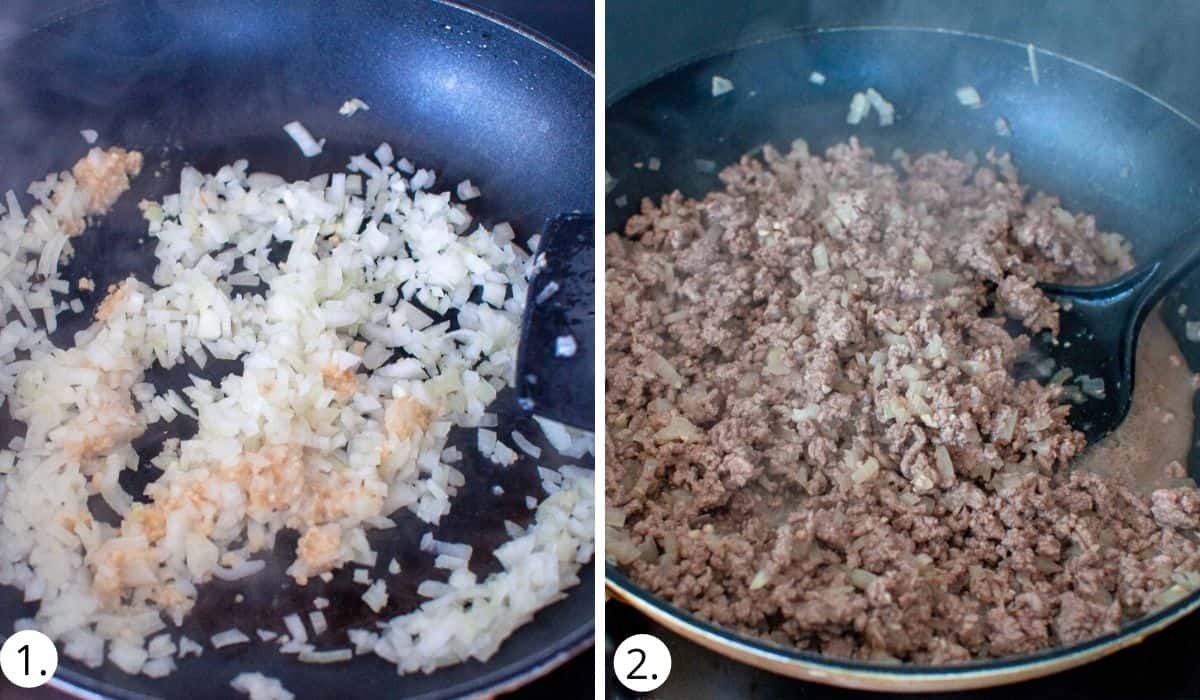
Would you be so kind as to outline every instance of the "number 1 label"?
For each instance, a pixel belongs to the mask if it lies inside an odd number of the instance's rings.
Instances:
[[[43,633],[33,630],[24,630],[12,634],[0,647],[0,671],[9,682],[23,688],[36,688],[48,682],[53,676],[57,668],[58,654],[54,643]]]

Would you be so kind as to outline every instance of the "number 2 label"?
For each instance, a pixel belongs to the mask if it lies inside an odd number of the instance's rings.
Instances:
[[[671,668],[671,655],[665,644],[655,636],[647,634],[638,634],[627,638],[617,647],[613,660],[614,672],[620,683],[630,690],[639,693],[651,692],[662,686],[669,676]]]

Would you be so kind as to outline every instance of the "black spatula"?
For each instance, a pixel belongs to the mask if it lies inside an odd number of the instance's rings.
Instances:
[[[1071,425],[1085,434],[1089,444],[1100,440],[1123,421],[1130,408],[1134,382],[1135,352],[1140,329],[1149,312],[1175,283],[1200,260],[1200,230],[1183,238],[1181,242],[1156,260],[1145,264],[1108,283],[1092,287],[1040,284],[1040,288],[1060,304],[1060,331],[1056,339],[1043,334],[1034,339],[1034,350],[1055,359],[1056,366],[1071,369],[1075,375],[1085,374],[1103,380],[1103,396],[1092,398],[1072,407],[1069,417]]]
[[[535,258],[539,269],[529,286],[518,353],[516,385],[519,403],[525,409],[559,422],[590,431],[594,426],[594,325],[595,321],[594,220],[593,215],[576,213],[558,216],[545,224]]]

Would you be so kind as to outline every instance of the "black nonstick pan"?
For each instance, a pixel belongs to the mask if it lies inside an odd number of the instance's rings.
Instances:
[[[389,142],[397,154],[437,170],[441,189],[468,177],[485,192],[474,212],[484,223],[512,222],[521,241],[538,232],[546,220],[565,212],[590,212],[593,205],[593,79],[588,67],[541,38],[468,8],[427,0],[367,0],[256,2],[249,0],[126,0],[88,4],[37,29],[0,54],[0,189],[18,190],[45,174],[69,168],[87,149],[79,130],[98,130],[101,145],[120,145],[144,151],[147,166],[115,210],[82,239],[64,278],[92,277],[98,291],[134,272],[147,280],[153,255],[137,240],[145,228],[135,203],[179,190],[178,171],[187,164],[209,172],[242,157],[252,168],[296,179],[342,169],[350,156]],[[110,664],[92,671],[62,656],[54,685],[73,695],[127,697],[232,697],[229,681],[242,670],[276,676],[299,697],[460,697],[502,693],[542,674],[592,644],[594,575],[588,566],[579,585],[511,637],[487,663],[469,662],[425,675],[398,676],[394,666],[372,656],[333,666],[307,666],[265,644],[210,650],[162,680],[126,676]],[[206,585],[182,632],[199,641],[234,625],[248,634],[261,627],[279,630],[283,614],[312,610],[316,596],[331,600],[323,646],[345,646],[348,627],[370,627],[376,617],[363,605],[349,571],[299,590],[283,573],[286,561],[276,556],[263,573],[234,585]],[[439,539],[474,544],[473,569],[483,576],[499,567],[489,553],[506,538],[503,521],[530,522],[525,496],[542,496],[535,464],[527,458],[502,471],[477,454],[473,430],[450,438],[466,455],[468,481],[435,534]],[[386,618],[416,607],[418,581],[439,575],[416,545],[427,526],[403,512],[397,528],[372,535],[391,596]],[[508,390],[493,405],[503,435],[516,428],[547,447],[537,427]],[[280,127],[296,119],[328,142],[322,155],[306,160]],[[15,590],[0,587],[0,635],[34,612]],[[91,316],[95,299],[78,319],[65,314],[56,340],[61,344]],[[362,98],[371,109],[346,119],[337,110],[350,97]],[[0,411],[0,440],[5,444],[21,428]],[[146,457],[167,434],[154,434],[138,443]],[[389,578],[385,566],[395,554],[403,573]],[[295,536],[281,538],[278,552],[291,553]],[[547,466],[580,460],[545,458]],[[504,487],[504,497],[492,495],[492,484]]]
[[[1196,174],[1200,165],[1200,127],[1175,109],[1116,77],[1061,56],[1036,49],[1036,82],[1026,44],[949,31],[889,28],[819,29],[780,36],[718,55],[697,58],[611,100],[607,107],[606,171],[616,180],[606,199],[606,231],[620,231],[642,196],[657,197],[676,189],[697,197],[720,186],[716,171],[767,142],[785,150],[793,139],[804,138],[816,152],[855,135],[884,159],[897,147],[913,153],[944,149],[962,157],[970,149],[981,155],[990,149],[1011,153],[1027,185],[1060,195],[1068,208],[1095,213],[1100,228],[1125,233],[1142,259],[1154,257],[1177,236],[1192,232],[1200,211]],[[876,664],[831,659],[745,637],[707,623],[651,595],[610,564],[606,577],[613,596],[696,642],[735,659],[787,675],[850,687],[912,692],[988,686],[1036,677],[1081,664],[1132,644],[1200,606],[1198,592],[1100,639],[1029,656],[946,667]],[[852,94],[873,86],[897,107],[896,124],[881,128],[873,119],[852,127],[845,121]],[[1193,369],[1200,367],[1198,346],[1183,340],[1185,318],[1174,311],[1182,302],[1195,309],[1200,296],[1193,276],[1166,301],[1164,317]],[[956,88],[973,85],[984,100],[980,109],[965,108],[955,97]],[[714,74],[731,80],[736,89],[714,98],[711,87]],[[662,160],[658,171],[634,167],[653,156]],[[813,70],[826,75],[824,86],[808,82]],[[1006,120],[1012,134],[998,134],[996,119]],[[1197,475],[1197,454],[1190,455],[1189,470]]]

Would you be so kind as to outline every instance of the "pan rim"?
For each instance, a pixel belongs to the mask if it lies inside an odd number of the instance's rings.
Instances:
[[[499,694],[511,692],[545,676],[595,645],[595,619],[594,615],[585,623],[574,628],[551,645],[542,649],[536,654],[461,683],[456,688],[431,690],[413,697],[418,699],[453,698],[489,698]],[[595,81],[593,65],[562,44],[504,15],[470,5],[467,0],[426,0],[431,4],[478,17],[539,46],[584,74],[588,80]],[[152,700],[157,697],[118,687],[74,669],[63,668],[45,684],[68,696],[82,700],[105,700],[109,698],[126,698],[130,700]],[[77,4],[53,14],[0,46],[0,55],[64,22],[119,4],[126,0],[80,0]],[[597,569],[595,558],[587,566]]]
[[[648,592],[608,560],[605,564],[605,592],[618,602],[630,606],[653,621],[725,657],[778,673],[845,688],[898,692],[954,691],[990,687],[1036,678],[1079,666],[1136,644],[1200,608],[1200,589],[1154,612],[1138,618],[1116,631],[1077,643],[1028,654],[943,666],[924,664],[884,664],[828,657],[809,651],[784,647],[713,624]],[[639,82],[606,96],[605,112],[632,95],[688,66],[767,44],[817,35],[843,33],[891,33],[936,34],[1002,44],[1024,51],[1030,44],[982,33],[934,27],[899,25],[801,26],[781,29],[714,51],[701,51],[652,73]],[[1036,52],[1097,74],[1145,98],[1199,132],[1200,122],[1132,82],[1083,61],[1032,44]]]
[[[595,79],[593,64],[586,60],[564,45],[549,37],[521,23],[502,14],[483,9],[470,5],[468,0],[429,0],[435,3],[478,16],[484,19],[495,23],[549,50],[587,74],[590,78]]]
[[[721,50],[698,52],[648,75],[639,82],[606,96],[605,106],[606,110],[643,88],[687,66],[725,55],[779,41],[800,38],[807,35],[845,33],[907,32],[926,34],[936,34],[980,40],[1007,45],[1020,50],[1032,45],[1035,53],[1051,57],[1095,73],[1135,92],[1165,109],[1195,129],[1200,130],[1200,122],[1134,83],[1096,66],[1063,54],[1031,44],[983,33],[943,28],[902,25],[839,25],[830,27],[800,26],[771,32]],[[451,0],[433,0],[448,3]]]
[[[561,43],[528,26],[502,14],[471,5],[468,0],[428,0],[429,2],[467,13],[499,25],[508,30],[549,50],[585,73],[594,80],[595,76],[593,63],[586,60]],[[57,24],[105,7],[117,4],[125,0],[78,0],[78,4],[52,14],[25,32],[19,34],[6,44],[0,47],[1,51]]]
[[[1120,630],[1072,645],[1057,647],[1030,654],[944,666],[921,664],[883,664],[824,656],[813,652],[780,646],[710,623],[647,592],[612,564],[606,562],[606,589],[615,600],[631,606],[654,621],[718,653],[775,672],[842,687],[897,692],[943,691],[977,689],[1037,678],[1084,664],[1136,644],[1200,608],[1200,590],[1173,604],[1136,620]]]
[[[449,695],[443,690],[433,690],[411,697],[415,700],[429,700],[445,698],[455,698],[463,700],[480,700],[516,690],[547,675],[594,645],[594,621],[569,633],[556,645],[543,650],[530,665],[528,660],[512,664],[517,669],[502,668],[461,684],[466,687],[454,689]],[[86,675],[74,669],[60,669],[46,685],[68,696],[82,700],[107,700],[114,697],[123,700],[157,700],[158,696],[132,691]]]

